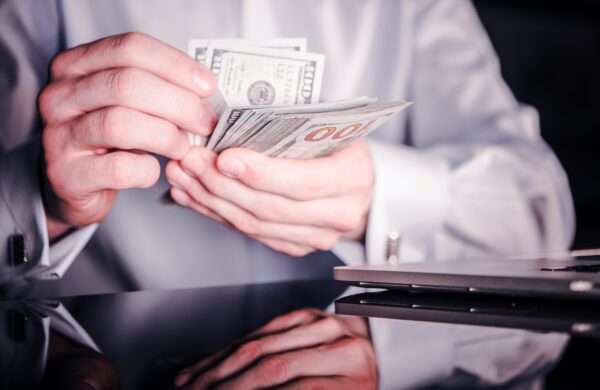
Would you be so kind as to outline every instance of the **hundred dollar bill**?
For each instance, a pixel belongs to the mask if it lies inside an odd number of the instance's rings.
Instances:
[[[365,136],[387,121],[395,114],[410,106],[410,102],[399,101],[388,103],[375,103],[360,108],[335,112],[324,112],[305,116],[305,121],[297,128],[289,132],[288,136],[266,150],[262,151],[267,156],[302,159],[309,159],[328,155]],[[258,143],[258,140],[249,139],[244,146],[253,149],[253,143]]]
[[[218,86],[229,106],[248,105],[291,105],[317,103],[319,99],[324,65],[324,56],[319,54],[269,49],[261,49],[230,45],[215,46],[211,43],[206,54],[206,65],[216,74],[218,81]]]
[[[407,108],[413,103],[401,101],[388,103],[378,103],[375,99],[366,97],[308,105],[288,106],[255,106],[227,107],[223,112],[217,125],[206,146],[218,153],[228,148],[239,147],[251,149],[269,156],[286,158],[309,159],[328,155],[367,135],[390,119],[397,113]],[[171,203],[172,199],[166,193],[161,200],[166,203]],[[189,139],[192,145],[205,145],[193,143],[196,139]]]
[[[411,102],[378,103],[374,98],[362,97],[318,104],[320,93],[324,61],[324,56],[305,52],[307,41],[299,39],[259,41],[242,45],[238,40],[190,40],[190,55],[206,64],[218,77],[218,91],[207,100],[216,110],[219,120],[212,134],[208,138],[189,133],[190,145],[195,146],[204,146],[218,153],[231,147],[242,147],[251,149],[269,156],[305,159],[325,156],[368,134],[387,121],[394,115],[409,106]],[[262,48],[258,46],[280,45],[279,50]],[[172,203],[167,193],[161,200],[167,203]]]
[[[251,106],[232,107],[224,110],[223,115],[212,134],[208,143],[207,147],[219,152],[227,148],[240,146],[244,143],[238,142],[231,142],[232,138],[237,140],[241,137],[234,137],[236,133],[247,134],[245,127],[247,118],[252,117],[252,121],[260,121],[256,133],[260,132],[263,138],[268,138],[268,142],[272,143],[276,143],[283,139],[287,134],[285,131],[276,129],[273,133],[264,127],[268,126],[273,129],[275,125],[268,122],[286,115],[314,114],[312,113],[341,111],[365,106],[376,101],[375,99],[364,96],[359,98],[350,99],[306,105],[290,106],[271,106],[267,107]],[[264,113],[260,117],[255,113]],[[230,135],[226,138],[226,134]]]
[[[191,39],[188,43],[188,55],[193,58],[198,62],[205,63],[207,50],[210,44],[217,46],[228,45],[242,45],[245,47],[266,48],[284,50],[288,50],[300,52],[306,52],[307,44],[306,38],[276,38],[272,39]]]
[[[309,54],[298,57],[298,53],[306,51],[306,38],[285,38],[281,39],[252,40],[228,39],[196,39],[190,40],[188,50],[189,55],[202,62],[207,60],[207,51],[210,56],[206,64],[216,73],[220,73],[223,55],[227,61],[226,65],[233,63],[243,66],[242,70],[235,73],[239,79],[231,78],[225,80],[231,85],[238,85],[243,82],[239,77],[248,77],[248,72],[254,70],[253,74],[257,81],[250,86],[246,97],[254,96],[254,99],[247,99],[240,102],[239,92],[227,87],[223,96],[221,84],[216,94],[207,99],[214,107],[217,102],[216,110],[219,118],[228,102],[230,105],[247,104],[265,104],[264,97],[268,99],[277,96],[278,103],[289,104],[301,103],[282,100],[291,94],[309,96],[311,102],[317,101],[319,96],[323,65],[321,60],[314,66],[310,60],[322,56]],[[188,133],[192,145],[206,145],[207,138],[199,135]],[[288,78],[287,82],[281,82],[281,67],[287,65],[285,74]],[[220,126],[215,131],[218,135],[211,139],[220,138],[224,129]],[[289,79],[299,75],[303,77],[300,83]],[[256,60],[250,63],[252,54],[261,60],[260,64]],[[273,52],[260,51],[265,47],[270,47]],[[235,48],[237,53],[241,53],[241,58],[230,50]],[[213,53],[220,53],[218,62]],[[222,48],[230,49],[227,54],[223,53]],[[282,55],[283,50],[293,54]],[[273,56],[275,48],[278,56]],[[303,90],[293,90],[293,88],[303,88]],[[264,57],[265,53],[271,57]],[[288,64],[293,63],[295,67]],[[271,80],[280,81],[276,83]]]

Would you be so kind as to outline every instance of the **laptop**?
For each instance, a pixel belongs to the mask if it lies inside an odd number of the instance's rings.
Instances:
[[[368,288],[381,288],[391,290],[422,291],[452,293],[482,294],[600,300],[600,250],[587,250],[570,252],[545,258],[521,258],[486,260],[468,260],[395,263],[388,263],[379,265],[341,266],[334,268],[334,279],[352,285]]]
[[[370,292],[342,297],[335,302],[335,310],[337,314],[431,322],[522,329],[547,332],[563,332],[575,335],[600,338],[600,302],[588,300],[545,299],[529,297],[514,297],[491,295],[422,293],[386,290],[377,292]]]

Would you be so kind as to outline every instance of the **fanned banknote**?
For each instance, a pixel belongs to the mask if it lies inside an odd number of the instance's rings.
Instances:
[[[192,146],[204,146],[218,153],[233,147],[243,147],[274,157],[306,159],[326,156],[365,136],[387,121],[395,114],[407,108],[411,103],[402,101],[381,103],[370,97],[360,97],[330,102],[319,103],[324,66],[323,55],[306,52],[306,40],[294,38],[256,41],[226,40],[190,40],[188,53],[199,62],[203,63],[214,72],[218,80],[218,91],[208,100],[216,109],[219,119],[213,133],[207,138],[189,133]]]

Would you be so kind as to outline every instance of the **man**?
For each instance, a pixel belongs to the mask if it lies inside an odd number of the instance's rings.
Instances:
[[[387,237],[393,232],[402,235],[401,260],[420,261],[536,252],[568,248],[573,232],[573,211],[566,178],[550,149],[541,141],[535,111],[517,103],[500,77],[497,60],[471,5],[463,1],[354,1],[350,2],[244,1],[181,1],[167,6],[157,1],[9,1],[2,3],[2,48],[1,123],[3,154],[0,167],[0,251],[24,236],[29,262],[1,258],[0,284],[64,277],[60,288],[67,292],[261,282],[327,274],[337,259],[322,250],[332,249],[346,262],[384,262]],[[369,94],[383,101],[412,100],[416,105],[374,133],[372,138],[326,158],[308,161],[270,159],[240,148],[217,155],[201,148],[189,148],[181,129],[207,135],[216,120],[205,100],[215,89],[212,75],[179,52],[191,37],[268,37],[307,36],[310,50],[324,53],[327,59],[322,98],[329,100]],[[457,328],[370,321],[384,385],[412,386],[429,383],[460,369],[489,382],[503,382],[528,369],[538,369],[533,358],[551,358],[564,339],[556,339],[530,355],[530,365],[520,360],[498,372],[494,362],[476,358],[473,347],[489,350],[494,343],[525,349],[530,336],[506,334],[499,339]],[[165,169],[172,196],[183,208],[161,206],[155,201],[167,187],[153,152],[170,159]],[[393,369],[400,361],[415,366],[402,374]],[[73,261],[94,233],[94,237],[77,261]],[[36,97],[39,91],[40,118],[36,114]],[[43,127],[43,154],[38,145]],[[305,260],[292,257],[311,253]],[[147,35],[123,33],[139,30]]]

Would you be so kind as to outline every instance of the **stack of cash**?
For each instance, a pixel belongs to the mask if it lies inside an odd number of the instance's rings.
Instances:
[[[324,64],[323,55],[306,52],[306,40],[301,38],[288,38],[257,41],[230,39],[194,39],[189,42],[188,54],[211,69],[217,75],[219,92],[210,99],[218,114],[219,121],[211,136],[207,139],[196,135],[189,135],[192,145],[205,146],[217,152],[234,147],[248,148],[270,156],[290,158],[313,158],[327,155],[372,131],[410,104],[406,102],[379,103],[373,98],[363,97],[331,102],[319,103]]]

